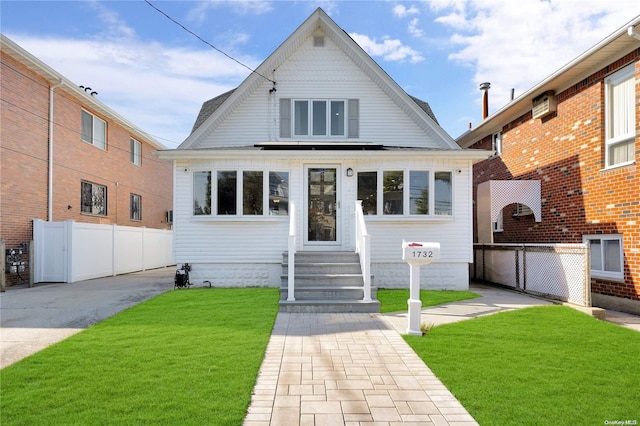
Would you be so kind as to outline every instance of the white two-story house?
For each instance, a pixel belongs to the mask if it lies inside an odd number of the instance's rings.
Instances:
[[[204,103],[191,135],[176,149],[158,152],[160,158],[174,160],[174,204],[175,256],[177,262],[191,264],[191,282],[209,281],[220,286],[283,286],[283,299],[296,300],[299,288],[289,289],[304,279],[287,277],[287,253],[298,258],[308,253],[331,252],[339,259],[357,251],[365,279],[371,274],[377,287],[397,288],[409,286],[409,267],[402,259],[402,240],[439,242],[440,260],[422,268],[421,282],[425,288],[468,289],[468,268],[472,258],[472,164],[491,155],[488,151],[464,150],[439,126],[428,104],[409,95],[321,9],[317,10],[238,87]]]

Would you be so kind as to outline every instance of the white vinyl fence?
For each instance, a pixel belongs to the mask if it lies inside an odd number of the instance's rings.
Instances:
[[[474,262],[470,269],[470,277],[506,286],[529,293],[536,294],[584,306],[591,306],[591,293],[589,251],[588,245],[584,244],[474,244]]]
[[[34,251],[35,273],[34,282],[72,282],[121,274],[174,265],[173,254],[173,231],[149,228],[79,223],[71,220],[62,222],[47,222],[36,219],[34,223]]]

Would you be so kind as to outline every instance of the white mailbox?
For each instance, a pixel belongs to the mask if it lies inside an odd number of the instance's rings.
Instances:
[[[436,242],[408,242],[403,240],[402,248],[403,250],[403,260],[407,262],[410,267],[410,297],[408,301],[408,322],[407,333],[410,335],[421,335],[421,309],[422,305],[420,297],[420,269],[421,265],[428,264],[440,260],[440,243]]]
[[[434,242],[411,242],[403,241],[403,260],[411,264],[426,264],[438,261],[440,260],[440,243]]]

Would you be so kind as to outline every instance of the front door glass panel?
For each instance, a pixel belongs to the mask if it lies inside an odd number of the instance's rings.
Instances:
[[[307,178],[308,186],[307,190],[308,194],[307,241],[312,242],[337,242],[337,218],[336,214],[337,202],[337,168],[308,168],[308,174]]]

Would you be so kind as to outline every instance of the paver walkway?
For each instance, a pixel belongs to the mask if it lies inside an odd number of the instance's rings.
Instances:
[[[289,426],[381,425],[476,425],[475,420],[414,352],[384,317],[373,314],[301,314],[279,313],[270,339],[245,422],[245,426],[282,425]]]

